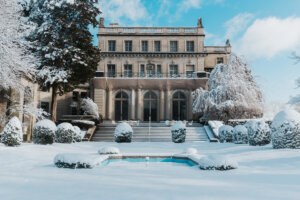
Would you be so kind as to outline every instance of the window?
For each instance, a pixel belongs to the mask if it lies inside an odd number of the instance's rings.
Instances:
[[[187,41],[186,44],[186,51],[189,52],[194,52],[194,41]]]
[[[107,76],[110,77],[115,77],[116,76],[115,73],[115,65],[110,64],[107,66],[108,70],[107,69],[108,73]]]
[[[178,65],[170,65],[170,77],[176,78],[177,76],[178,78]]]
[[[161,65],[157,65],[157,77],[162,77],[161,70]]]
[[[173,52],[177,52],[178,50],[178,42],[176,41],[170,41],[170,51]]]
[[[79,96],[79,92],[75,91],[72,93],[72,99],[75,101],[77,101]]]
[[[192,78],[193,77],[194,69],[194,65],[187,65],[186,68],[186,77],[188,78]]]
[[[141,65],[140,66],[140,77],[145,77],[145,65],[143,64]]]
[[[111,51],[116,51],[116,41],[114,40],[109,40],[108,43],[108,50]]]
[[[130,52],[132,51],[132,41],[125,41],[125,51]]]
[[[142,41],[142,50],[143,52],[147,52],[148,50],[148,41]]]
[[[132,77],[132,65],[124,65],[124,77]]]
[[[154,51],[156,52],[160,52],[161,50],[161,45],[160,41],[154,41]]]
[[[77,107],[71,107],[71,114],[73,115],[77,115]]]
[[[224,61],[223,57],[218,57],[217,60],[217,64],[224,63]]]
[[[49,109],[50,105],[49,107],[49,102],[41,102],[41,106],[40,106],[42,110],[49,113]]]
[[[87,98],[88,97],[88,93],[86,92],[81,92],[80,97],[83,98]]]

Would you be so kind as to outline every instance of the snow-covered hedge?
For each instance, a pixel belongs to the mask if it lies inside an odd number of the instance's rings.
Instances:
[[[102,158],[98,156],[87,155],[79,154],[67,153],[69,154],[57,154],[54,159],[54,163],[57,167],[62,168],[69,168],[73,169],[78,168],[92,168],[102,162],[106,158]]]
[[[300,148],[300,115],[297,111],[291,110],[286,110],[279,112],[274,118],[271,127],[271,132],[272,142],[273,148],[279,149],[280,148]]]
[[[131,127],[128,123],[124,122],[123,122],[119,124],[118,124],[115,130],[114,135],[115,141],[119,143],[127,142],[131,142],[132,141],[132,137],[133,131]]]
[[[197,154],[198,150],[197,152],[197,149],[193,148],[188,148],[184,150],[183,153],[184,154],[188,154],[193,155]]]
[[[249,145],[256,146],[260,146],[264,145],[269,144],[271,140],[270,129],[268,124],[263,121],[251,120],[245,124],[245,126],[247,129],[248,135],[248,139]]]
[[[21,123],[17,117],[12,117],[6,125],[1,135],[1,142],[6,145],[9,146],[17,146],[21,144],[23,140],[23,135]]]
[[[83,138],[83,135],[79,127],[77,126],[73,126],[74,129],[73,142],[81,142]]]
[[[219,132],[219,128],[225,124],[221,121],[216,121],[210,120],[209,122],[208,120],[208,125],[210,126],[212,130],[216,137],[217,135],[218,137]]]
[[[221,170],[221,171],[225,170],[229,170],[238,168],[238,165],[236,161],[228,157],[222,156],[206,156],[204,157],[199,159],[198,162],[199,164],[199,168],[203,170]]]
[[[73,141],[73,135],[75,135],[75,131],[73,126],[69,123],[62,123],[57,126],[56,135],[56,142],[61,143],[72,143]]]
[[[238,125],[234,127],[233,132],[233,142],[236,144],[247,144],[248,142],[248,131],[246,127],[242,125]]]
[[[120,154],[120,150],[116,147],[104,147],[100,149],[99,148],[98,152],[100,155],[113,154]]]
[[[44,119],[35,124],[33,130],[33,142],[36,144],[51,144],[55,142],[55,137],[56,125],[51,120],[45,119]]]
[[[226,142],[232,142],[233,128],[233,127],[226,125],[224,125],[220,127],[219,130],[219,140],[221,143]]]
[[[99,118],[98,107],[96,103],[94,103],[92,99],[88,98],[84,99],[83,99],[81,103],[81,108],[84,112],[84,114],[89,115],[91,115],[97,118],[97,119]]]
[[[186,134],[186,128],[185,123],[184,125],[182,121],[178,121],[171,126],[172,140],[175,143],[181,143],[185,142]]]

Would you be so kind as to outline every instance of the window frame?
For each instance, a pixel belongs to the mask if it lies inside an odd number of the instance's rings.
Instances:
[[[155,52],[161,52],[161,41],[154,41],[154,50]],[[157,44],[159,45],[157,46]],[[158,47],[158,48],[157,48]]]
[[[186,41],[186,51],[189,52],[194,52],[195,50],[195,42],[193,41]]]
[[[146,40],[142,40],[144,41],[140,41],[142,42],[141,45],[142,48],[141,49],[142,52],[148,52],[149,47],[148,43],[150,43]]]
[[[108,51],[111,52],[115,52],[116,50],[116,40],[108,40]],[[111,48],[111,44],[113,44],[113,48]]]
[[[133,47],[132,40],[125,40],[124,43],[125,52],[132,52]]]
[[[172,40],[171,42],[170,40],[170,52],[178,52],[178,41],[176,41]],[[173,44],[177,44],[175,46],[171,45]]]

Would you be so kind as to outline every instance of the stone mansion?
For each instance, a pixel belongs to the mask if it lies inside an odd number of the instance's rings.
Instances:
[[[228,40],[225,46],[204,46],[204,28],[202,24],[202,19],[199,19],[196,27],[119,27],[118,24],[112,23],[107,28],[104,24],[104,18],[101,18],[98,36],[98,45],[100,50],[101,58],[95,77],[91,83],[92,88],[91,95],[99,107],[99,111],[105,120],[111,120],[115,121],[128,120],[150,121],[157,122],[167,120],[192,120],[196,118],[192,112],[192,104],[193,100],[192,91],[200,87],[205,88],[210,72],[217,63],[227,63],[227,56],[231,51],[231,47]]]

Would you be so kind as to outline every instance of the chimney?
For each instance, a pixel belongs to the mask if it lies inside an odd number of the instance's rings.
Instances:
[[[104,18],[102,16],[100,19],[100,25],[98,25],[102,28],[105,27],[104,24]]]
[[[203,18],[199,18],[198,20],[198,24],[197,24],[199,28],[203,28],[202,19]]]

